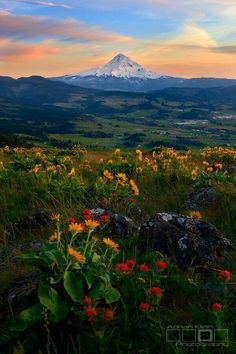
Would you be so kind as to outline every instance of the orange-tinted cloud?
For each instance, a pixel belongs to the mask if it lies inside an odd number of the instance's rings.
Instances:
[[[2,37],[14,38],[19,40],[45,37],[50,38],[48,37],[58,38],[66,40],[95,41],[109,42],[130,41],[132,37],[121,35],[104,30],[102,27],[89,25],[77,20],[71,18],[63,20],[53,19],[47,17],[37,16],[15,15],[6,11],[0,11],[0,32]]]

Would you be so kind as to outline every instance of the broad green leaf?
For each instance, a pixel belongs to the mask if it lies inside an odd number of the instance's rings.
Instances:
[[[108,303],[106,304],[110,304],[119,300],[120,299],[120,295],[119,291],[114,288],[110,286],[110,287],[106,289],[104,294],[106,302]]]
[[[59,319],[63,318],[68,314],[69,310],[68,306],[67,305],[61,298],[58,294],[56,290],[41,282],[39,285],[38,296],[41,304],[45,306],[48,309]]]
[[[94,275],[90,273],[87,273],[83,274],[84,277],[88,286],[88,289],[91,289],[92,285],[94,281]]]
[[[22,331],[26,329],[34,324],[42,321],[42,312],[44,308],[41,304],[36,304],[30,308],[23,311],[15,318],[10,326],[10,330],[18,332]]]
[[[71,271],[67,271],[64,275],[64,287],[66,291],[71,298],[74,302],[82,302],[83,300],[83,296],[84,292],[83,287],[81,276],[77,273]]]

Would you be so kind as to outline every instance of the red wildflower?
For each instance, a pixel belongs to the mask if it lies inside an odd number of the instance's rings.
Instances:
[[[108,199],[105,197],[103,197],[101,203],[104,205],[108,203]]]
[[[90,307],[84,306],[84,311],[90,319],[91,318],[92,318],[97,316],[97,312],[95,308],[88,306]]]
[[[127,260],[125,264],[129,267],[133,267],[137,264],[136,263],[134,260],[130,259],[128,260]]]
[[[92,299],[88,296],[84,296],[83,301],[84,299],[84,303],[89,304],[90,304],[92,303]]]
[[[145,264],[141,264],[139,267],[139,268],[142,272],[146,272],[150,271],[150,268]]]
[[[155,262],[155,265],[161,269],[163,271],[166,269],[167,265],[164,261],[160,260],[159,260]]]
[[[91,219],[91,214],[84,214],[84,219],[87,220]]]
[[[116,265],[116,270],[119,271],[124,272],[128,272],[132,269],[131,268],[130,269],[126,263],[120,263]]]
[[[113,311],[110,309],[104,309],[106,308],[102,309],[102,313],[101,317],[105,320],[112,320],[114,317],[114,311]]]
[[[219,303],[214,303],[213,305],[212,303],[212,308],[217,311],[221,310],[221,309],[223,305]]]
[[[130,197],[129,199],[128,197],[128,202],[132,204],[133,202],[134,204],[134,198]]]
[[[218,276],[221,278],[228,279],[229,281],[232,277],[231,273],[229,273],[231,272],[227,270],[223,270],[219,272]]]
[[[124,207],[123,206],[123,203],[119,203],[118,206],[120,208]]]
[[[110,217],[107,215],[102,215],[100,218],[101,221],[108,222],[110,221]]]
[[[118,194],[117,193],[113,193],[111,196],[114,198],[117,198],[118,196]]]
[[[151,305],[148,303],[141,303],[139,307],[140,309],[140,310],[144,311],[149,310]]]
[[[151,287],[153,288],[149,288],[148,293],[150,295],[155,296],[159,295],[162,296],[163,294],[163,290],[159,287]]]
[[[70,223],[76,223],[76,219],[72,217],[71,217],[66,220]]]
[[[83,212],[83,214],[91,214],[91,210],[89,209],[84,209]]]

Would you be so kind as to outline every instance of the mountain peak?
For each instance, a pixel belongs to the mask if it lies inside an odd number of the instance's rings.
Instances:
[[[163,75],[152,72],[145,69],[142,66],[125,55],[120,53],[114,57],[107,63],[101,67],[95,68],[81,72],[72,75],[68,75],[67,78],[71,80],[74,80],[79,77],[89,77],[93,76],[98,77],[111,77],[127,79],[134,78],[145,79],[155,79],[161,77]]]

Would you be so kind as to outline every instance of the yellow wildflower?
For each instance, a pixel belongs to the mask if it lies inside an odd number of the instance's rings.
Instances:
[[[207,172],[212,172],[213,170],[213,168],[212,167],[208,167],[207,170]]]
[[[142,161],[142,151],[138,149],[137,151],[136,149],[136,155],[139,161]]]
[[[215,167],[218,169],[222,169],[223,167],[223,165],[219,163],[215,164]]]
[[[82,255],[81,252],[77,251],[71,247],[68,247],[67,251],[68,253],[76,262],[80,263],[84,263],[86,259],[85,256]]]
[[[93,230],[99,226],[100,225],[99,221],[90,219],[86,220],[85,219],[85,223],[87,227],[91,230]]]
[[[117,148],[114,152],[114,155],[119,155],[121,151],[121,150]]]
[[[55,241],[59,239],[62,233],[63,232],[55,232],[55,233],[47,239],[50,241]]]
[[[197,175],[197,171],[196,170],[192,170],[191,174],[193,182],[194,180],[195,182]]]
[[[75,168],[72,168],[68,174],[66,175],[69,177],[73,176],[74,174],[75,176]]]
[[[209,163],[207,161],[203,161],[202,164],[206,166],[209,166]]]
[[[60,215],[58,212],[57,214],[53,214],[51,215],[51,219],[54,220],[59,221],[60,219]]]
[[[84,228],[83,225],[76,223],[71,223],[69,226],[69,231],[76,232],[76,233],[80,233],[82,232]]]
[[[136,169],[136,173],[139,174],[143,171],[142,167],[137,167]]]
[[[130,181],[130,185],[133,190],[134,193],[137,197],[139,194],[139,190],[137,186],[134,181],[134,180],[131,179]]]
[[[36,164],[32,170],[30,170],[31,173],[35,173],[35,174],[39,172],[42,166],[40,165],[42,164]]]
[[[202,218],[202,214],[198,211],[191,211],[189,214],[190,217],[192,218],[201,220]]]
[[[121,183],[125,183],[127,180],[126,174],[122,173],[118,173],[116,176],[120,181]]]
[[[153,165],[152,168],[152,169],[155,173],[156,171],[157,173],[158,167],[157,165]]]
[[[112,174],[107,170],[106,169],[103,173],[103,174],[107,179],[112,180],[114,178]]]
[[[107,244],[105,245],[112,249],[116,251],[118,251],[119,245],[113,241],[109,238],[103,238],[103,243]]]

